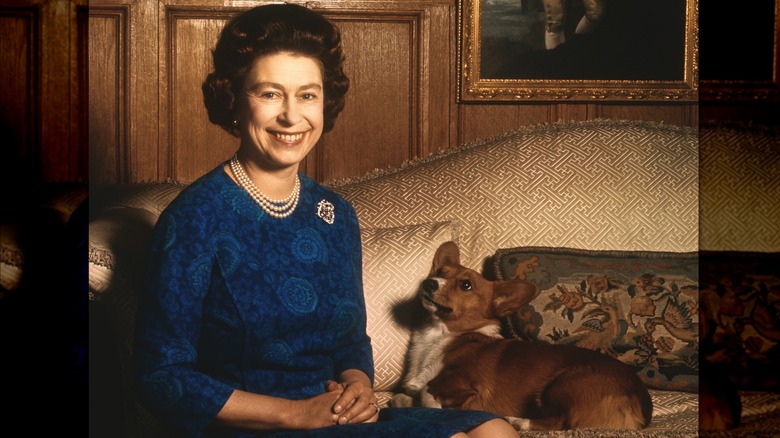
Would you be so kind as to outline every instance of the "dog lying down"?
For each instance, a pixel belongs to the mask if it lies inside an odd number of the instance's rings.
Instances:
[[[423,328],[413,331],[410,344],[408,369],[403,382],[404,393],[394,395],[391,405],[401,407],[415,405],[430,407],[484,410],[507,417],[517,430],[554,430],[583,428],[642,429],[650,423],[652,412],[652,401],[646,387],[630,367],[616,359],[598,352],[573,346],[543,344],[503,338],[500,334],[500,319],[522,308],[537,295],[536,287],[531,283],[520,281],[489,281],[475,271],[460,265],[458,248],[452,241],[441,245],[435,255],[430,275],[422,284],[420,292],[423,306],[430,314],[430,321]]]

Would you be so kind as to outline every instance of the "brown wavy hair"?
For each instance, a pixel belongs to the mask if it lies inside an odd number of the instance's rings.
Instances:
[[[240,132],[234,124],[236,99],[242,88],[245,76],[259,57],[280,52],[290,52],[318,59],[323,66],[324,106],[324,133],[332,130],[338,115],[344,107],[345,96],[349,88],[349,80],[343,69],[344,59],[340,33],[337,27],[321,15],[305,7],[292,4],[272,4],[253,8],[234,17],[223,29],[213,53],[214,70],[207,77],[202,86],[204,101],[210,121],[238,137]]]

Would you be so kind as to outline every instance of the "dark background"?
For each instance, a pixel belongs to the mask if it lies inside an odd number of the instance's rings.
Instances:
[[[482,18],[482,29],[493,28],[482,32],[481,79],[620,80],[680,81],[684,79],[686,6],[686,0],[606,0],[604,16],[598,28],[592,34],[578,35],[573,32],[585,11],[581,0],[564,0],[565,19],[564,24],[566,42],[552,50],[544,50],[544,23],[540,0],[522,11],[516,6],[512,10],[509,3],[499,2],[489,6],[483,1]],[[511,14],[526,14],[514,21]]]

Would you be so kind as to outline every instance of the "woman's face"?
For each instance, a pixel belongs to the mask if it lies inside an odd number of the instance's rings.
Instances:
[[[268,55],[258,58],[245,78],[239,115],[242,143],[241,147],[260,159],[259,165],[268,170],[276,170],[293,167],[297,170],[297,166],[318,141],[323,131],[324,90],[322,69],[318,60],[297,54],[283,52]]]

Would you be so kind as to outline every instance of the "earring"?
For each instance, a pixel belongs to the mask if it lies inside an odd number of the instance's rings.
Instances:
[[[238,124],[238,120],[234,119],[232,122],[232,125],[237,127],[239,123]]]

